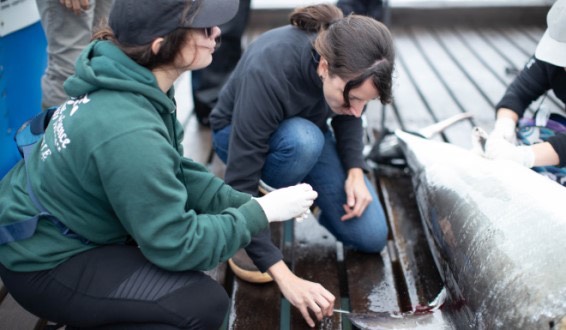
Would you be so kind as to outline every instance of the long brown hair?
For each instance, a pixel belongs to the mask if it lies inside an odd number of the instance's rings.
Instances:
[[[346,108],[350,106],[349,99],[350,90],[361,85],[369,77],[378,91],[382,105],[392,101],[392,77],[394,69],[394,47],[391,35],[386,26],[373,18],[359,15],[349,15],[344,17],[341,11],[335,5],[321,4],[297,8],[290,15],[291,24],[303,30],[318,33],[313,46],[317,53],[328,61],[329,76],[335,75],[347,81],[343,94]]]

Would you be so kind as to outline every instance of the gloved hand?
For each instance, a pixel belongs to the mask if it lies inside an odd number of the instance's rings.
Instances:
[[[275,222],[288,220],[299,216],[308,211],[310,207],[318,196],[317,192],[313,190],[311,186],[303,183],[294,186],[278,189],[271,192],[264,196],[257,198],[256,199],[264,211],[269,222]]]
[[[533,167],[535,159],[535,156],[531,146],[516,146],[512,144],[506,140],[502,138],[496,138],[490,136],[486,143],[485,153],[485,157],[489,159],[504,159],[513,161],[522,165],[529,168]]]
[[[516,123],[513,119],[506,117],[501,117],[496,120],[493,131],[490,133],[489,138],[496,138],[503,139],[514,145],[515,145],[517,141],[516,136],[516,130],[515,132]]]

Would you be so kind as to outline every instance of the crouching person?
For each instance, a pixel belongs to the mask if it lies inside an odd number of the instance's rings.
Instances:
[[[109,18],[109,25],[94,33],[93,40],[82,53],[76,64],[76,73],[65,82],[65,89],[70,98],[55,111],[42,139],[24,151],[24,158],[0,182],[0,277],[12,296],[26,309],[39,317],[67,325],[67,329],[214,329],[221,325],[229,305],[228,296],[220,285],[202,272],[227,260],[272,222],[291,218],[306,212],[318,194],[307,184],[285,188],[260,198],[236,191],[198,164],[184,157],[181,145],[182,128],[176,117],[173,83],[184,71],[203,68],[210,64],[220,30],[217,26],[231,19],[237,11],[238,0],[163,0],[159,1],[115,0]],[[334,297],[318,284],[312,298],[326,316],[332,313]]]

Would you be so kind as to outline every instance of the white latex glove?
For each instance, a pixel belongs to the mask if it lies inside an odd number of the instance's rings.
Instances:
[[[485,154],[486,158],[493,159],[504,159],[513,161],[522,165],[529,168],[533,167],[535,159],[535,155],[531,146],[516,146],[512,144],[506,140],[502,138],[496,138],[490,136],[486,143],[486,150]]]
[[[517,139],[516,138],[516,133],[515,129],[516,127],[516,123],[513,119],[506,117],[501,117],[496,120],[493,131],[489,135],[490,138],[496,138],[503,139],[516,146]]]
[[[309,184],[302,183],[294,186],[278,189],[271,192],[264,196],[257,198],[256,199],[264,211],[269,222],[275,222],[289,220],[296,217],[301,216],[308,211],[310,206],[311,206],[318,195]]]

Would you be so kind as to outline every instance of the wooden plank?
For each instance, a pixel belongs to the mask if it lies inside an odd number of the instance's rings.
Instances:
[[[396,38],[397,51],[399,63],[404,66],[411,80],[435,122],[444,119],[461,112],[458,108],[458,106],[451,97],[439,78],[431,68],[415,43],[415,39],[420,35],[414,35],[406,29],[398,29],[396,35],[403,33],[406,37]],[[459,130],[449,129],[444,132],[443,136],[449,141],[462,141],[462,134]],[[409,112],[410,116],[410,109],[404,110]]]
[[[503,58],[505,58],[508,63],[509,69],[518,70],[522,69],[525,64],[530,56],[531,55],[525,55],[522,50],[519,49],[509,41],[506,37],[501,35],[493,29],[486,27],[476,27],[478,32],[492,47],[498,51]]]
[[[517,28],[518,29],[529,36],[533,41],[538,44],[539,41],[542,37],[545,31],[545,25],[518,25]]]
[[[192,91],[191,76],[191,72],[189,71],[184,73],[176,80],[174,84],[175,92],[175,98],[177,106],[177,119],[182,123],[187,123],[192,112],[193,106]]]
[[[184,129],[184,136],[182,144],[184,151],[184,156],[192,159],[202,164],[208,164],[212,159],[213,153],[211,131],[210,127],[205,127],[199,124],[193,111],[193,106],[191,80],[191,72],[186,72],[179,77],[175,82],[175,98],[177,105],[177,118]]]
[[[233,273],[228,268],[226,281],[229,282],[227,291],[231,292],[232,303],[228,321],[228,329],[276,329],[280,327],[281,311],[281,294],[276,282],[261,284],[256,284],[243,281],[233,275]],[[282,227],[280,224],[276,223],[270,226],[273,241],[279,246],[283,236]]]
[[[465,35],[461,38],[454,34],[451,29],[435,30],[437,39],[470,83],[472,83],[481,97],[480,101],[485,102],[480,105],[486,106],[492,109],[495,104],[502,94],[505,88],[493,75],[490,71],[486,69],[473,53],[469,51],[469,48],[465,46],[464,40],[467,39]],[[489,117],[492,118],[491,112]]]
[[[253,284],[236,278],[234,282],[231,311],[229,317],[229,329],[277,329],[280,325],[280,292],[278,286],[273,282],[265,284]]]
[[[479,33],[477,28],[475,29],[468,26],[454,26],[453,31],[456,37],[461,40],[462,44],[473,54],[486,70],[488,70],[494,77],[498,81],[505,87],[511,83],[515,76],[516,75],[505,71],[509,63],[503,55]]]
[[[369,312],[382,312],[399,311],[398,299],[393,277],[390,258],[385,250],[378,254],[368,254],[355,251],[350,249],[346,249],[344,259],[347,276],[349,304],[352,312],[362,313]]]
[[[293,269],[295,274],[304,279],[314,282],[319,283],[329,291],[337,298],[335,308],[341,308],[340,279],[338,268],[336,249],[336,239],[323,227],[318,222],[313,216],[301,222],[295,222],[293,254]],[[308,325],[297,308],[291,308],[291,329],[309,329]],[[341,329],[342,315],[338,313],[334,313],[333,317],[325,319],[323,323],[317,323],[323,325],[325,329]]]
[[[393,32],[395,38],[397,59],[396,68],[398,75],[398,81],[394,86],[399,88],[393,91],[399,95],[395,95],[395,104],[398,108],[399,119],[401,122],[400,126],[408,130],[414,130],[430,124],[436,122],[438,119],[432,111],[432,106],[425,94],[425,91],[420,88],[418,77],[413,71],[415,66],[421,65],[426,66],[424,60],[418,58],[414,61],[412,55],[415,50],[406,29],[394,29]],[[413,116],[413,106],[416,111]]]
[[[407,69],[404,60],[399,60],[396,64],[395,78],[393,87],[394,97],[393,110],[396,115],[400,128],[407,130],[417,130],[422,127],[427,126],[435,122],[429,111],[425,102],[419,95],[415,85],[407,73]],[[392,30],[394,40],[401,38],[409,38],[402,30]],[[386,126],[391,127],[391,123],[389,121]],[[393,129],[398,128],[393,126]]]
[[[437,41],[438,49],[427,47],[425,51],[429,52],[431,57],[436,56],[440,57],[437,65],[439,72],[453,90],[452,96],[456,99],[462,111],[474,114],[473,124],[491,128],[495,117],[494,112],[494,105],[502,94],[505,88],[477,58],[462,41],[465,37],[461,39],[452,33],[451,29],[437,29],[428,37]],[[470,134],[472,126],[467,126],[465,133],[458,141],[450,141],[464,147],[470,147],[471,141]],[[423,44],[429,44],[427,36],[421,36]],[[444,51],[446,58],[441,57]],[[454,67],[449,67],[449,63]]]
[[[417,306],[425,306],[436,297],[443,287],[442,280],[436,266],[432,255],[428,247],[428,243],[422,224],[411,181],[411,177],[401,170],[378,176],[388,215],[391,232],[404,278],[406,282],[412,310]]]
[[[456,112],[466,112],[474,115],[473,119],[460,122],[446,129],[447,134],[451,134],[449,142],[459,145],[466,148],[470,147],[470,133],[473,126],[486,122],[489,123],[493,121],[493,112],[490,104],[476,83],[473,79],[460,63],[461,59],[454,55],[458,52],[465,51],[462,44],[450,42],[445,43],[439,35],[439,31],[448,31],[444,28],[442,29],[426,29],[419,32],[415,42],[429,65],[440,81],[457,107]],[[446,47],[447,43],[451,47]]]
[[[348,309],[355,313],[378,312],[395,312],[400,310],[400,303],[392,267],[392,262],[387,247],[378,254],[361,253],[349,248],[345,248],[342,253],[343,259],[343,264],[346,280],[346,285],[342,292],[343,298],[343,309]],[[382,194],[374,178],[374,172],[367,174],[380,196],[381,202],[383,204]],[[345,326],[349,325],[349,322],[344,322]]]
[[[202,164],[207,164],[211,161],[213,153],[211,130],[209,127],[205,127],[199,124],[195,116],[193,115],[188,117],[188,122],[184,125],[185,132],[185,136],[183,140],[184,155]]]
[[[518,30],[512,26],[501,27],[495,28],[495,31],[499,34],[504,37],[519,50],[523,53],[522,54],[528,58],[534,54],[537,43],[533,40],[526,34]]]

